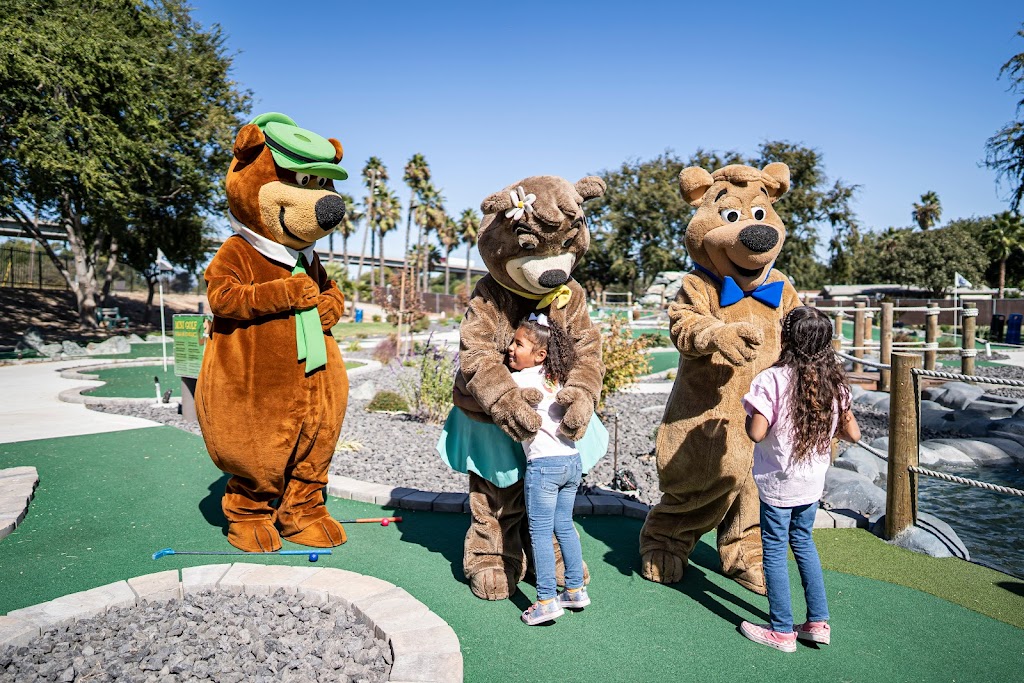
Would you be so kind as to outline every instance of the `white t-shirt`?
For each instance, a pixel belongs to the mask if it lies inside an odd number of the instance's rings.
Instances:
[[[794,507],[816,502],[821,498],[826,473],[830,464],[830,452],[819,453],[800,463],[793,461],[794,442],[791,435],[791,419],[789,396],[793,370],[787,367],[771,367],[757,375],[752,382],[749,392],[742,399],[747,416],[756,411],[764,416],[770,425],[767,435],[754,449],[753,476],[762,501],[776,507]],[[838,414],[834,409],[829,435],[835,435],[838,423]]]
[[[543,397],[536,409],[542,420],[541,427],[534,436],[522,442],[527,461],[542,457],[576,455],[578,451],[574,442],[560,432],[559,427],[566,409],[555,401],[556,396],[561,387],[545,378],[542,365],[510,373],[513,379],[520,388],[535,388],[541,391]]]

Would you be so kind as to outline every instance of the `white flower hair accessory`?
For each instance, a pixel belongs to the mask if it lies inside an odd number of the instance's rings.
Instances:
[[[533,212],[533,204],[536,199],[536,195],[532,193],[527,194],[522,186],[518,186],[515,190],[510,191],[509,195],[512,202],[512,207],[505,212],[505,217],[515,220],[519,220],[524,214]]]
[[[549,327],[549,321],[547,316],[543,313],[539,314],[531,313],[528,319],[530,321],[535,322],[540,326],[545,327]]]

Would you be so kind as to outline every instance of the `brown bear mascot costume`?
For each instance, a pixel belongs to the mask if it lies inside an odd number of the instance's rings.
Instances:
[[[744,431],[745,413],[740,401],[756,374],[771,366],[779,357],[781,319],[799,303],[796,291],[785,276],[772,268],[784,242],[785,226],[771,205],[789,189],[790,175],[787,165],[772,162],[762,170],[733,164],[710,173],[698,167],[685,168],[678,178],[684,200],[698,208],[686,230],[685,245],[697,271],[686,274],[676,301],[669,306],[671,336],[681,355],[677,375],[657,437],[656,454],[662,500],[648,514],[639,539],[643,577],[656,582],[675,583],[682,579],[690,554],[700,536],[715,527],[723,573],[753,592],[765,594],[760,534],[758,493],[752,477],[753,444]]]
[[[348,175],[337,163],[343,155],[341,143],[300,128],[284,114],[260,115],[238,132],[226,181],[230,221],[237,234],[224,241],[205,272],[209,303],[214,319],[197,384],[196,409],[206,446],[216,466],[231,476],[222,501],[230,544],[246,551],[275,551],[281,548],[281,537],[306,546],[331,547],[346,542],[345,530],[327,512],[322,493],[347,404],[348,382],[341,355],[329,331],[343,314],[344,297],[327,276],[313,249],[314,242],[333,231],[345,215],[345,205],[332,184]]]
[[[604,378],[599,331],[591,325],[585,291],[570,275],[589,247],[590,237],[581,203],[604,193],[606,185],[597,177],[586,177],[574,184],[555,176],[534,176],[520,181],[485,199],[478,248],[489,272],[476,286],[460,329],[460,367],[454,392],[454,405],[437,448],[444,460],[456,470],[469,473],[471,523],[464,546],[464,572],[475,595],[488,601],[508,598],[526,573],[529,538],[522,475],[526,464],[520,442],[536,433],[541,424],[528,391],[518,388],[506,364],[506,351],[520,322],[531,313],[544,311],[552,323],[564,327],[575,344],[577,361],[556,400],[566,408],[561,428],[578,445],[586,470],[607,448],[607,434],[594,415]]]

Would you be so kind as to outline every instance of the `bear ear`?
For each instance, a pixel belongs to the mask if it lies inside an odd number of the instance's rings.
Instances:
[[[344,151],[342,145],[339,140],[332,138],[327,139],[334,147],[336,152],[332,162],[337,163],[342,160]]]
[[[695,207],[699,207],[703,201],[704,196],[714,182],[712,175],[707,171],[700,167],[687,167],[680,172],[679,177],[679,184],[682,196],[686,202]]]
[[[254,160],[262,151],[265,141],[264,135],[258,126],[254,124],[247,124],[241,128],[236,138],[233,149],[233,156],[240,161],[244,163],[248,163]]]
[[[495,214],[506,211],[512,207],[512,201],[510,195],[510,191],[506,189],[495,193],[484,199],[481,204],[481,212],[486,215],[491,214]]]
[[[606,190],[606,182],[599,177],[595,176],[588,176],[581,179],[575,183],[575,188],[584,201],[605,195]]]
[[[779,162],[774,162],[765,166],[761,173],[761,177],[769,194],[770,200],[774,203],[784,194],[790,189],[790,170],[786,164]]]

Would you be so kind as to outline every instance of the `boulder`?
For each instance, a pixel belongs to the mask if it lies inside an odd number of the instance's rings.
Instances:
[[[138,335],[133,332],[128,338],[129,343],[132,344],[141,343],[145,343],[144,339]]]
[[[917,523],[903,531],[889,542],[895,545],[916,552],[939,558],[954,557],[969,561],[970,557],[969,551],[953,529],[942,520],[932,515],[919,512]],[[885,526],[885,514],[872,521],[870,529],[874,533],[882,537]]]
[[[120,336],[113,336],[101,342],[92,342],[87,345],[86,349],[88,354],[95,355],[105,355],[129,353],[132,348],[127,338]]]
[[[886,496],[884,491],[874,484],[872,480],[859,473],[831,466],[826,474],[825,489],[822,499],[822,506],[829,510],[834,509],[849,510],[867,516],[886,511]]]
[[[36,327],[29,327],[23,335],[21,342],[23,345],[36,351],[42,353],[41,349],[46,343],[43,338],[41,333]]]
[[[977,386],[961,382],[949,382],[944,385],[945,390],[939,398],[930,397],[931,400],[936,400],[946,406],[953,409],[962,410],[970,404],[980,398],[984,393],[984,389]]]
[[[69,341],[65,341],[61,343],[62,351],[67,357],[79,357],[88,355],[86,350],[76,343]]]
[[[854,445],[849,448],[834,462],[833,466],[859,473],[873,482],[884,481],[887,474],[887,462],[871,453],[862,447]]]
[[[928,400],[921,400],[920,405],[922,410],[931,410],[941,412],[951,412],[951,409],[947,408],[943,406],[939,403],[934,401]]]
[[[145,342],[150,343],[161,343],[165,341],[168,343],[173,343],[173,337],[160,335],[162,334],[152,333],[154,334],[148,334],[145,339]]]
[[[371,379],[363,382],[349,392],[349,400],[371,400],[378,390],[376,385]]]
[[[889,397],[890,398],[888,393],[884,392],[867,390],[852,400],[859,404],[873,407],[884,400],[888,406]]]
[[[940,402],[940,398],[946,391],[945,385],[939,385],[925,388],[921,390],[921,396],[923,400],[934,402]]]
[[[1024,400],[1020,399],[1015,399],[991,395],[986,395],[979,399],[974,401],[967,406],[967,410],[983,413],[990,419],[997,419],[1010,417],[1017,413],[1024,404]]]
[[[947,445],[959,451],[968,457],[976,464],[982,466],[1005,465],[1014,463],[1014,459],[998,445],[990,442],[1013,443],[1002,439],[935,439],[928,442],[930,444],[940,444]]]
[[[926,467],[943,466],[968,467],[974,467],[974,461],[959,450],[947,444],[941,443],[937,440],[928,440],[920,443],[919,464]]]

